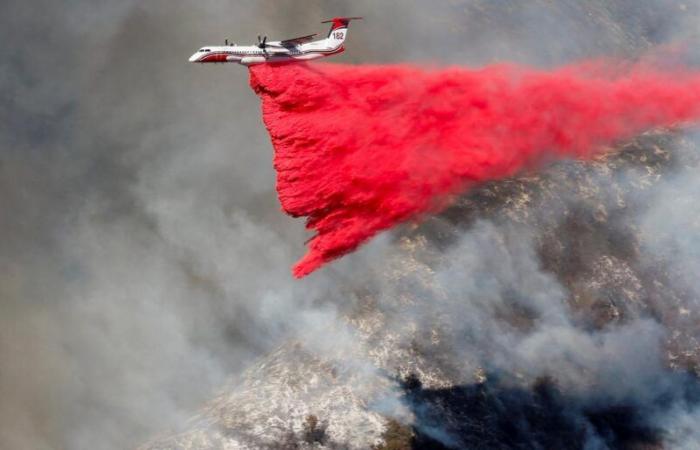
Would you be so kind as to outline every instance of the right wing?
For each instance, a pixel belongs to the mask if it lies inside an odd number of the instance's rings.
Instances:
[[[280,41],[280,45],[285,47],[298,45],[307,42],[311,41],[317,34],[315,32],[314,34],[308,35],[286,40]]]

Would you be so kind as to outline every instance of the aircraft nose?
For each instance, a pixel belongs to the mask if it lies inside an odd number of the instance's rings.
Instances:
[[[198,52],[194,54],[189,58],[189,62],[197,62],[199,58],[199,52]]]

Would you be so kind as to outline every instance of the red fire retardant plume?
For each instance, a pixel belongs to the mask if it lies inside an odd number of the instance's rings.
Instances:
[[[505,177],[555,157],[586,158],[602,150],[603,146],[632,136],[652,127],[672,125],[700,117],[700,75],[689,71],[613,66],[599,63],[544,70],[512,66],[493,66],[475,70],[460,68],[427,69],[408,65],[386,66],[358,66],[327,64],[260,65],[251,67],[251,86],[262,99],[263,117],[275,148],[274,166],[277,171],[277,188],[283,209],[292,216],[307,216],[307,227],[317,233],[309,242],[309,252],[293,267],[295,277],[303,277],[329,261],[351,252],[378,232],[445,207],[451,198],[479,182]]]

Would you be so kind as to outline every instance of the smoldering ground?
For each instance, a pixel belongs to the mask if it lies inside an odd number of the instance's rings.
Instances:
[[[694,11],[695,4],[660,1],[630,2],[532,2],[523,8],[514,3],[452,2],[437,6],[429,2],[281,2],[277,1],[211,2],[70,2],[62,4],[40,1],[4,3],[0,7],[0,119],[0,197],[5,210],[0,218],[2,279],[0,290],[0,447],[120,449],[142,441],[156,431],[177,427],[211,392],[257,357],[304,328],[302,336],[314,336],[314,326],[324,329],[353,304],[350,297],[334,289],[339,280],[386,289],[379,297],[392,293],[382,280],[370,279],[363,264],[380,271],[385,242],[303,283],[293,282],[286,271],[301,250],[303,226],[278,212],[269,144],[260,120],[257,100],[247,87],[247,72],[230,67],[204,68],[186,64],[186,57],[202,44],[222,41],[225,37],[240,42],[265,32],[294,35],[330,16],[366,14],[361,33],[351,31],[344,62],[393,62],[407,59],[476,64],[505,59],[548,65],[582,57],[613,53],[628,56],[686,33],[682,25]],[[659,419],[677,426],[684,422],[667,414]],[[548,276],[528,268],[537,279]],[[653,325],[649,344],[655,349]],[[330,347],[334,337],[323,334]]]

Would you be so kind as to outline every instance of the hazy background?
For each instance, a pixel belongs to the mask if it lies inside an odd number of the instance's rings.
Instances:
[[[695,33],[697,2],[657,0],[530,2],[486,1],[174,1],[5,1],[0,7],[0,234],[0,447],[10,449],[121,449],[139,442],[157,431],[177,426],[231,376],[308,324],[332,321],[346,305],[344,295],[333,290],[335,282],[353,277],[362,286],[366,259],[378,266],[390,241],[383,239],[304,280],[292,280],[289,267],[303,253],[304,224],[281,213],[274,189],[271,146],[260,118],[259,102],[248,86],[247,68],[232,65],[198,66],[186,61],[200,46],[231,40],[238,43],[253,42],[260,33],[274,39],[327,31],[321,20],[338,15],[364,15],[366,20],[351,25],[346,53],[334,62],[367,63],[418,61],[433,64],[477,64],[509,60],[547,66],[587,56],[609,55],[632,56],[656,43],[672,42]]]

